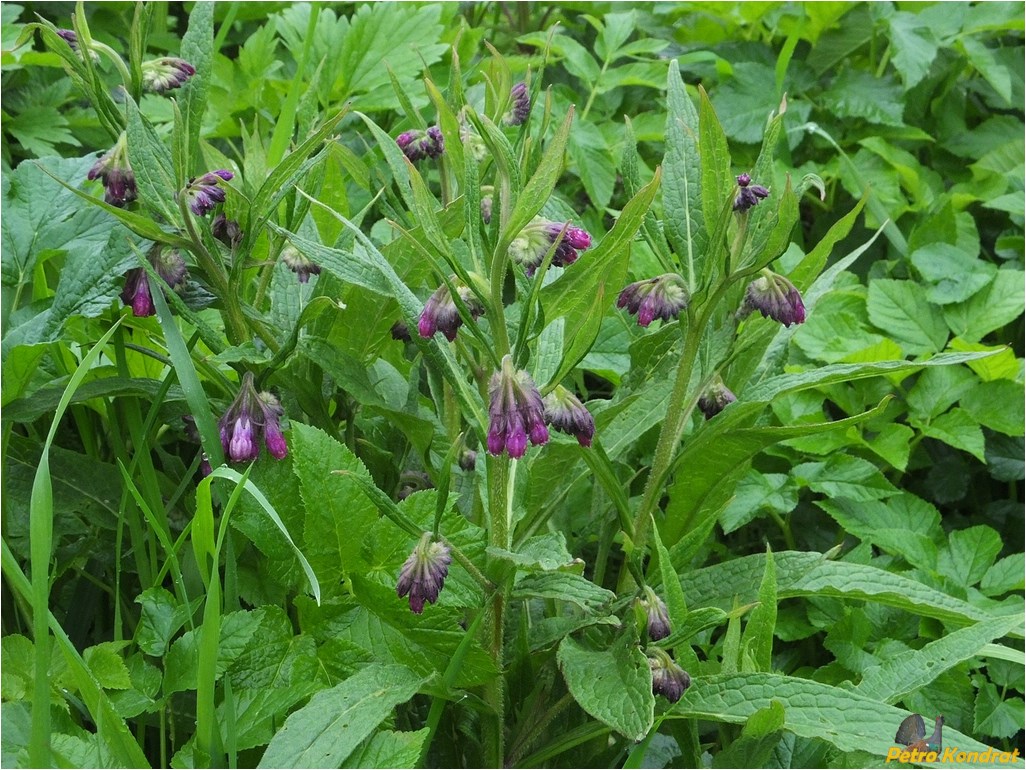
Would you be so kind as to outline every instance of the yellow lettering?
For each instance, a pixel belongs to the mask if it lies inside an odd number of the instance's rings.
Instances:
[[[955,761],[955,755],[956,749],[953,747],[948,747],[944,749],[943,755],[941,761],[946,763]]]
[[[924,758],[924,762],[933,763],[937,761],[938,757],[937,752],[931,752],[926,753]]]
[[[1012,753],[1012,760],[1014,760],[1018,759],[1020,753],[1018,748],[1015,748]]]
[[[896,746],[891,746],[888,750],[885,762],[889,762],[898,759],[901,753],[902,749]]]
[[[911,752],[907,751],[900,752],[899,761],[904,764],[907,764],[911,762]]]
[[[1010,763],[1012,760],[1012,754],[1008,752],[1002,752],[996,760],[1005,763]]]

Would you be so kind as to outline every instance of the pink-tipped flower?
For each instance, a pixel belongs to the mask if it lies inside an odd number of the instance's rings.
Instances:
[[[229,248],[234,250],[238,246],[242,239],[243,233],[240,228],[239,224],[236,220],[228,219],[224,213],[218,213],[212,221],[210,227],[212,236]]]
[[[126,135],[123,131],[114,147],[106,153],[92,166],[87,175],[87,179],[91,180],[100,179],[104,188],[104,201],[110,205],[121,208],[138,197],[134,173],[128,159],[126,139]]]
[[[646,586],[644,598],[639,601],[646,613],[647,619],[647,633],[651,641],[658,641],[670,636],[671,630],[667,607],[663,601],[650,587]]]
[[[616,305],[620,308],[626,308],[632,314],[637,316],[638,324],[643,327],[649,326],[653,320],[659,319],[667,322],[676,318],[680,312],[688,306],[690,298],[686,285],[682,277],[674,273],[668,273],[659,276],[630,284],[620,292]]]
[[[195,68],[185,60],[175,57],[163,57],[158,59],[142,62],[142,84],[144,89],[154,93],[161,94],[184,85],[196,72]]]
[[[443,284],[428,298],[418,322],[418,330],[421,337],[430,338],[439,330],[451,342],[455,340],[458,329],[463,322],[448,287]],[[457,286],[459,297],[466,306],[475,320],[483,313],[484,309],[468,287]]]
[[[434,125],[425,130],[416,129],[403,132],[396,139],[396,143],[410,161],[415,162],[427,158],[438,158],[444,151],[444,138],[439,127]]]
[[[529,116],[531,107],[530,96],[525,82],[521,81],[513,86],[510,93],[511,104],[510,108],[503,117],[503,122],[510,126],[518,126],[524,123]]]
[[[412,612],[422,614],[425,602],[435,603],[443,587],[451,560],[450,548],[442,542],[432,540],[431,532],[425,532],[400,570],[396,588],[398,597],[409,596],[409,605]]]
[[[652,677],[652,686],[653,694],[663,696],[672,703],[677,703],[691,684],[690,676],[663,650],[656,648],[652,648],[647,651]]]
[[[213,210],[218,203],[223,203],[226,198],[225,190],[218,185],[222,182],[229,181],[234,177],[233,173],[227,170],[217,170],[206,173],[200,177],[191,179],[184,191],[190,210],[197,216],[202,216]]]
[[[761,276],[747,286],[744,302],[737,314],[737,318],[744,318],[756,309],[765,317],[770,318],[786,326],[803,323],[806,319],[806,310],[800,293],[794,285],[786,278],[765,268]]]
[[[125,283],[120,296],[125,305],[131,307],[134,317],[144,317],[153,316],[156,312],[149,286],[147,272],[140,266],[131,270],[125,274]]]
[[[319,275],[321,272],[321,267],[301,253],[297,249],[292,246],[286,246],[281,253],[281,258],[285,265],[297,275],[299,283],[308,283],[311,275]]]
[[[744,213],[764,199],[769,196],[769,191],[766,187],[756,184],[751,184],[751,176],[745,173],[735,177],[739,188],[733,205],[733,211],[740,213]]]
[[[542,445],[550,439],[545,423],[545,410],[539,391],[527,371],[513,369],[512,358],[508,355],[503,359],[500,371],[493,375],[490,385],[489,430],[486,441],[489,453],[499,455],[505,450],[511,458],[518,459],[525,454],[528,438],[533,445]]]
[[[721,412],[725,407],[737,400],[736,395],[725,385],[718,375],[715,380],[701,394],[698,401],[698,407],[708,420]]]
[[[155,315],[155,308],[146,271],[140,267],[131,270],[125,274],[125,283],[120,296],[125,305],[131,307],[135,317],[145,317]],[[175,289],[183,284],[188,274],[187,268],[184,260],[176,249],[163,249],[157,246],[150,254],[150,263],[169,288]]]
[[[549,220],[536,216],[515,238],[508,249],[511,258],[523,266],[527,275],[532,276],[555,243],[555,250],[550,264],[554,267],[565,267],[578,260],[578,251],[590,248],[592,238],[588,232],[580,228]]]
[[[551,393],[544,398],[545,418],[548,424],[556,430],[576,437],[581,447],[587,447],[591,445],[595,430],[594,419],[575,394],[558,384]]]
[[[269,393],[256,391],[253,374],[248,372],[244,375],[239,394],[218,423],[224,452],[232,462],[245,462],[255,460],[259,455],[259,445],[262,438],[270,454],[278,460],[287,456],[287,445],[279,423],[284,411],[275,397]]]

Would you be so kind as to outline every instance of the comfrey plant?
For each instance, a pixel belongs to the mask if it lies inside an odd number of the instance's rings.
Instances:
[[[241,143],[204,136],[204,112],[219,95],[213,4],[198,3],[179,55],[146,57],[147,5],[136,15],[127,60],[92,38],[80,8],[70,33],[42,23],[36,27],[95,106],[108,150],[83,160],[63,185],[116,220],[99,295],[119,392],[160,394],[156,404],[109,410],[125,429],[113,432],[131,555],[140,564],[134,597],[145,621],[117,629],[116,642],[82,657],[69,642],[67,660],[94,659],[110,688],[82,678],[81,705],[122,749],[129,712],[163,744],[188,726],[173,766],[286,766],[300,757],[340,765],[537,766],[589,744],[612,766],[640,766],[677,751],[682,765],[708,764],[702,725],[714,717],[740,724],[758,711],[776,733],[786,725],[767,694],[796,692],[794,703],[814,702],[828,684],[773,673],[778,584],[772,552],[705,567],[726,552],[713,533],[756,454],[774,444],[868,421],[887,405],[831,423],[770,406],[804,390],[924,365],[902,362],[847,363],[783,374],[787,343],[815,313],[827,256],[852,225],[854,213],[805,253],[791,242],[801,198],[817,179],[793,180],[777,153],[784,115],[770,116],[759,153],[733,157],[706,91],[685,86],[674,61],[668,67],[664,159],[641,159],[629,120],[611,196],[599,206],[565,180],[591,158],[595,125],[583,126],[562,92],[499,56],[467,65],[468,43],[422,49],[427,73],[447,66],[443,87],[415,66],[390,68],[381,80],[327,77],[335,29],[418,29],[438,9],[400,4],[367,6],[342,25],[327,5],[280,17],[284,36],[308,10],[313,33],[293,77],[318,99],[288,95],[268,142],[251,141],[265,118],[257,109]],[[35,591],[50,591],[50,549],[33,544]],[[48,617],[38,613],[35,672],[50,671]],[[375,111],[342,123],[342,111],[319,121],[319,105],[337,103]],[[33,710],[33,735],[49,737],[50,708]],[[830,562],[820,554],[788,554],[808,571]],[[38,736],[31,764],[52,765],[49,745]],[[303,726],[339,723],[351,718],[343,736]],[[130,751],[111,764],[142,765],[147,758]],[[595,87],[581,113],[609,95]],[[138,450],[151,437],[164,442],[157,453]],[[40,703],[59,692],[40,679]],[[189,515],[170,518],[168,496]],[[613,46],[611,26],[595,48]]]

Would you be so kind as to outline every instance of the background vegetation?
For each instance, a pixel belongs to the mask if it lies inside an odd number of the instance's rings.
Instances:
[[[3,766],[439,766],[878,767],[907,713],[945,717],[945,745],[1023,750],[1024,59],[1022,3],[816,3],[86,4],[4,3],[2,11],[3,162],[2,379],[3,522],[2,761]],[[528,280],[518,266],[482,293],[493,302],[478,325],[466,314],[457,341],[392,339],[395,322],[415,323],[431,292],[482,254],[506,257],[506,224],[525,212],[585,228],[595,240],[575,265]],[[563,384],[585,402],[597,428],[591,449],[557,435],[516,462],[486,456],[484,426],[494,351],[512,350],[542,388]],[[688,317],[643,328],[613,304],[623,286],[686,265],[681,222],[697,222],[732,251],[726,268],[699,262]],[[281,400],[290,455],[222,468],[216,425],[248,371]],[[413,616],[393,586],[420,530],[433,528],[460,552],[436,604]],[[753,315],[734,333],[743,287],[726,279],[770,263],[802,290],[809,320],[791,329]],[[122,278],[158,242],[186,254],[191,277],[180,292],[154,292],[157,317],[136,317],[121,303]],[[677,704],[652,696],[644,620],[634,607],[640,581],[666,600],[674,634],[647,646],[672,652],[693,683]],[[224,250],[174,202],[187,180],[215,168],[234,172],[222,211],[242,224],[242,242]],[[85,176],[124,128],[140,201],[104,209],[100,183]],[[752,230],[714,230],[737,173],[753,172],[773,195],[753,211]],[[198,70],[188,84],[165,95],[141,93],[141,61],[180,55]],[[445,162],[406,165],[393,140],[402,131],[438,123],[446,137]],[[71,51],[52,26],[86,32],[124,58],[125,70]],[[708,422],[695,407],[699,385],[719,375],[739,399]],[[509,86],[526,78],[534,103],[524,128],[502,127]],[[702,204],[681,190],[699,151],[704,170],[723,168]],[[290,247],[324,269],[303,285],[279,256]],[[476,160],[457,123],[465,103],[488,153]],[[494,224],[479,221],[480,182],[494,188]],[[689,353],[697,374],[673,390]],[[201,442],[215,474],[203,477]],[[500,501],[509,532],[493,517]]]

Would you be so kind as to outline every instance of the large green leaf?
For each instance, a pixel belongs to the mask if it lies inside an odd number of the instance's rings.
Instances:
[[[395,706],[410,699],[426,680],[403,666],[372,664],[338,685],[316,693],[307,705],[292,714],[269,744],[258,766],[262,768],[297,768],[338,767],[357,747],[392,711]]]
[[[611,650],[590,650],[567,635],[559,646],[558,661],[570,692],[585,711],[635,742],[643,739],[651,727],[654,717],[654,696],[652,692],[651,671],[646,657],[639,648],[622,637],[615,642]]]
[[[784,727],[798,736],[826,740],[843,751],[868,751],[882,760],[893,745],[894,733],[908,712],[850,691],[811,680],[768,673],[735,674],[696,678],[681,700],[671,710],[672,715],[687,719],[699,719],[738,724],[743,723],[759,710],[769,708],[775,700],[784,705],[785,715]],[[989,747],[952,729],[944,728],[945,746],[957,746],[960,751],[986,751]],[[978,767],[972,762],[945,762],[944,767]],[[1021,762],[1009,766],[1023,767]]]
[[[664,224],[666,234],[683,267],[692,292],[696,288],[698,279],[703,273],[701,261],[705,255],[708,238],[702,206],[702,174],[699,153],[699,114],[686,91],[676,60],[670,63],[668,78],[666,140],[666,153],[664,162],[665,184],[663,194]]]

